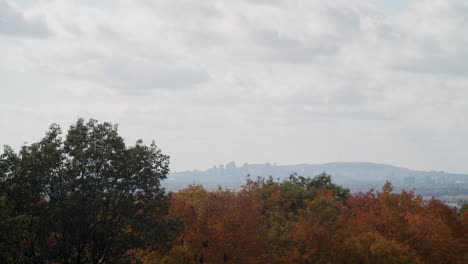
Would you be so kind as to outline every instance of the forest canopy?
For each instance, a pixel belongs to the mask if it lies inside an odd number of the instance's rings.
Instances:
[[[148,146],[139,141],[129,147],[118,133],[117,125],[90,120],[79,119],[64,135],[59,125],[53,124],[42,139],[35,143],[25,145],[17,152],[6,145],[0,157],[0,263],[182,263],[186,264],[255,263],[467,263],[468,257],[468,211],[463,203],[458,211],[435,199],[426,202],[412,191],[394,192],[391,183],[387,183],[379,190],[353,194],[346,188],[333,183],[331,176],[324,173],[311,178],[294,174],[282,181],[271,179],[249,178],[240,190],[219,189],[212,192],[199,185],[193,185],[174,193],[166,193],[160,184],[169,174],[169,157],[163,154],[154,141]]]

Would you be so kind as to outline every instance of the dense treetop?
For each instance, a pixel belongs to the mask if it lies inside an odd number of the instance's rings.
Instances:
[[[161,153],[154,142],[148,146],[139,141],[133,146],[126,146],[122,137],[118,135],[117,126],[109,123],[99,123],[95,120],[86,121],[79,119],[68,131],[66,135],[62,135],[62,129],[56,124],[51,125],[45,136],[39,142],[23,146],[17,154],[9,147],[5,147],[4,153],[0,157],[0,179],[2,195],[7,201],[5,210],[12,210],[13,218],[5,220],[12,224],[29,220],[25,232],[29,232],[29,237],[21,242],[20,262],[48,263],[52,261],[63,263],[118,263],[128,261],[133,257],[126,251],[146,247],[166,249],[172,233],[180,228],[179,222],[167,216],[169,206],[168,199],[160,185],[160,181],[165,178],[169,170],[169,157]],[[18,244],[14,239],[10,244]]]

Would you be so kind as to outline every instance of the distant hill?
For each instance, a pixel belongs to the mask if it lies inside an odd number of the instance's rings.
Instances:
[[[397,167],[390,165],[365,162],[341,162],[317,164],[280,165],[268,164],[248,164],[246,163],[241,166],[237,166],[233,161],[225,165],[216,166],[207,170],[199,170],[176,172],[171,173],[168,178],[167,183],[189,183],[204,184],[208,183],[215,184],[230,184],[245,183],[246,176],[249,175],[253,178],[260,177],[267,177],[271,176],[276,179],[283,179],[293,173],[304,176],[314,176],[324,172],[331,175],[334,181],[339,184],[352,185],[381,185],[386,181],[390,181],[395,185],[416,185],[420,186],[441,185],[449,185],[468,186],[468,174],[452,174],[441,171],[420,171]]]

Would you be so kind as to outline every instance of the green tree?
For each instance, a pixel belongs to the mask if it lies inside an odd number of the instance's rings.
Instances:
[[[15,216],[14,218],[11,214],[11,211],[4,197],[0,197],[0,263],[15,263],[21,256],[21,242],[28,238],[29,234],[27,230],[28,225],[30,221],[30,217],[25,215]]]
[[[460,200],[458,204],[457,213],[458,215],[462,215],[467,209],[468,211],[468,201],[466,201]]]
[[[294,240],[291,236],[302,211],[310,205],[309,202],[314,200],[319,194],[325,192],[330,194],[331,198],[341,201],[345,201],[350,195],[349,189],[333,183],[330,176],[325,173],[320,174],[314,177],[307,177],[299,176],[294,173],[286,179],[282,181],[274,181],[272,177],[264,181],[261,180],[257,183],[261,200],[263,201],[263,214],[265,218],[268,239],[271,247],[270,255],[276,257],[280,258],[284,257],[289,248],[294,244]],[[254,186],[256,182],[250,181],[250,185]]]
[[[169,157],[163,154],[154,142],[149,146],[144,145],[140,139],[134,146],[127,146],[117,130],[117,126],[109,123],[99,123],[95,120],[84,121],[80,119],[70,128],[64,139],[59,125],[52,124],[44,138],[34,144],[23,146],[18,155],[7,146],[0,160],[0,169],[3,189],[12,205],[16,214],[24,214],[33,216],[29,231],[34,235],[27,247],[26,254],[31,262],[42,263],[53,260],[63,263],[123,263],[131,261],[130,250],[150,247],[166,249],[182,225],[176,220],[168,217],[169,200],[159,182],[167,177],[169,170]]]
[[[318,190],[328,190],[332,192],[334,196],[334,198],[343,201],[350,197],[350,193],[349,189],[343,187],[332,182],[331,175],[329,175],[324,172],[312,178],[311,177],[297,176],[297,174],[293,174],[289,176],[289,178],[282,184],[287,184],[289,183],[298,186],[304,190],[311,194],[315,197]]]

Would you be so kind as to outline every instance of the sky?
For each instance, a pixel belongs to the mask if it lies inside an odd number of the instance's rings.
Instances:
[[[0,144],[19,148],[23,143],[39,141],[51,123],[58,123],[65,130],[80,117],[119,124],[119,131],[129,145],[141,138],[148,144],[154,139],[166,154],[171,155],[171,170],[204,169],[231,161],[235,162],[288,164],[362,161],[391,164],[413,169],[468,173],[468,0],[244,0],[68,0],[0,0]]]

